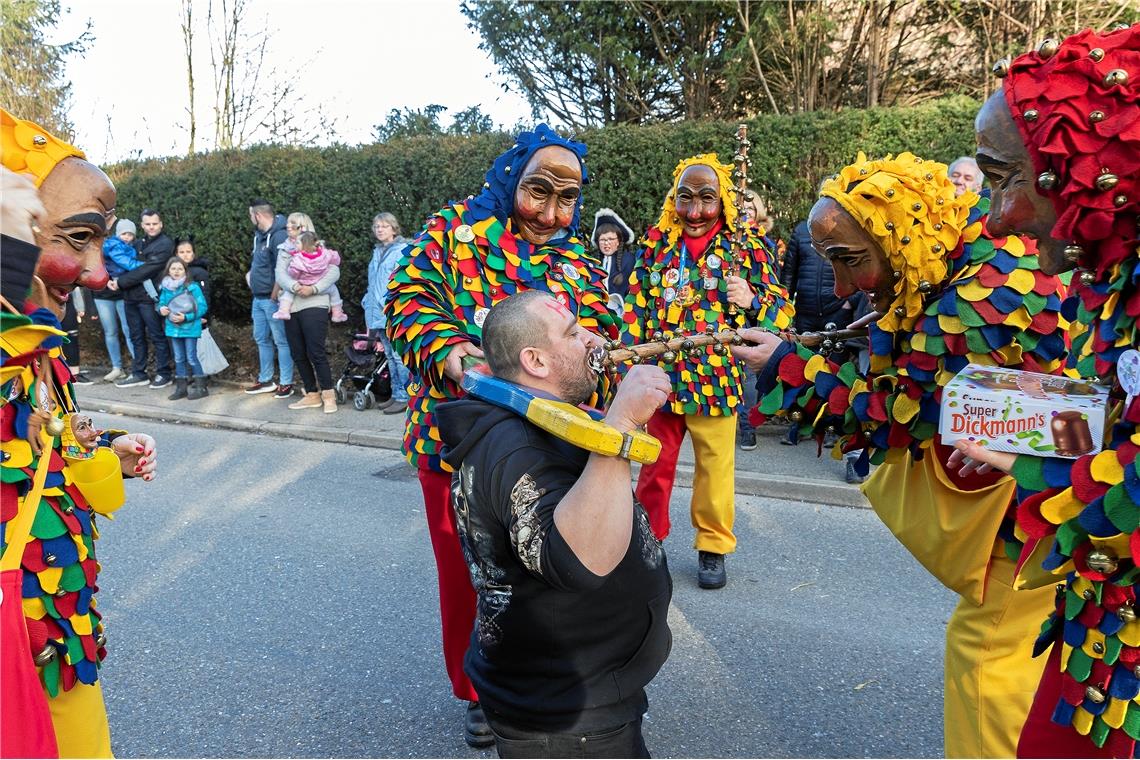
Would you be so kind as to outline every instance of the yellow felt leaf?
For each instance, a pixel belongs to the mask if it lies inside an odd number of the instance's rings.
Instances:
[[[46,593],[51,594],[55,593],[58,589],[63,569],[58,567],[48,567],[37,573],[36,576],[40,586]]]
[[[1088,735],[1091,729],[1093,721],[1093,716],[1081,707],[1077,706],[1072,718],[1072,724],[1075,730],[1080,734],[1084,736]]]
[[[1014,236],[1009,236],[1002,245],[1000,249],[1013,256],[1018,257],[1024,255],[1026,250],[1024,242],[1021,238]]]
[[[958,317],[943,315],[941,313],[938,317],[939,328],[945,333],[956,334],[960,334],[964,332],[966,328]]]
[[[92,634],[92,626],[90,614],[74,614],[69,619],[76,634],[82,636]]]
[[[1040,509],[1042,516],[1052,524],[1059,525],[1076,516],[1081,512],[1085,505],[1074,496],[1072,487],[1070,487],[1042,503]]]
[[[1115,451],[1104,451],[1094,457],[1090,468],[1093,478],[1102,483],[1115,484],[1122,482],[1124,478],[1124,472],[1117,458]]]
[[[1117,634],[1118,639],[1126,646],[1133,647],[1140,646],[1140,621],[1134,621],[1125,624]]]
[[[1036,284],[1036,279],[1032,271],[1023,269],[1016,269],[1008,275],[1006,285],[1023,295],[1027,294],[1032,291]]]
[[[30,619],[38,620],[43,618],[48,614],[40,596],[33,598],[23,598],[22,605],[24,616]]]
[[[1121,728],[1128,709],[1131,700],[1122,700],[1114,698],[1110,698],[1108,706],[1102,714],[1102,718],[1111,728]]]
[[[960,297],[972,302],[980,301],[984,301],[993,293],[993,289],[982,286],[977,280],[973,280],[968,283],[958,288],[958,293]]]
[[[898,422],[904,424],[909,423],[915,416],[918,412],[920,407],[918,402],[903,394],[895,398],[892,410],[892,416]]]
[[[1095,628],[1091,628],[1086,631],[1085,641],[1082,643],[1081,648],[1087,656],[1095,660],[1103,660],[1103,654],[1096,652],[1096,646],[1100,645],[1102,653],[1104,651],[1103,646],[1105,638],[1104,634]]]
[[[805,379],[810,382],[814,382],[817,373],[827,368],[827,363],[823,356],[817,354],[812,356],[806,364],[804,372]]]

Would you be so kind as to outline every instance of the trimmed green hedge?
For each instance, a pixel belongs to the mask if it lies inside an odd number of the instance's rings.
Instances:
[[[311,215],[320,235],[345,259],[340,288],[351,313],[358,314],[371,252],[370,220],[380,209],[395,213],[409,238],[421,228],[426,217],[447,202],[477,191],[493,158],[512,143],[509,135],[414,137],[360,147],[301,148],[266,146],[194,156],[118,164],[107,169],[119,190],[118,215],[138,221],[140,210],[151,206],[162,212],[168,234],[194,234],[199,252],[211,260],[213,312],[228,319],[248,319],[249,296],[243,279],[253,238],[247,210],[250,199],[264,196],[284,213],[299,210]],[[967,98],[951,98],[908,109],[876,109],[761,117],[749,120],[753,186],[765,197],[784,230],[807,214],[820,179],[852,160],[859,149],[873,157],[907,150],[946,162],[973,151],[973,119],[980,104]],[[618,125],[577,135],[591,149],[587,161],[592,180],[585,192],[585,233],[591,224],[594,210],[606,206],[616,209],[639,234],[655,219],[677,161],[692,154],[715,151],[726,161],[734,154],[735,122],[693,121],[645,126]]]

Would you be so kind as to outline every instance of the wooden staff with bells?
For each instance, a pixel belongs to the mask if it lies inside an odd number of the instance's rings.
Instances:
[[[733,159],[734,166],[732,177],[736,183],[734,187],[735,192],[734,205],[737,211],[737,220],[734,234],[732,258],[730,264],[728,274],[739,278],[745,242],[747,224],[745,214],[745,205],[748,192],[748,169],[750,165],[748,154],[751,143],[747,136],[747,124],[738,124],[736,135],[737,149]],[[728,307],[728,315],[736,316],[740,310],[736,303],[729,302]]]

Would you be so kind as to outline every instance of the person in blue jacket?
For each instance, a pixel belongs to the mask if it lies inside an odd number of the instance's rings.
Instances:
[[[188,279],[186,266],[178,257],[172,257],[167,263],[162,280],[157,309],[165,321],[164,331],[173,349],[175,364],[175,391],[168,399],[173,400],[184,398],[195,400],[208,395],[205,375],[197,355],[197,342],[202,333],[202,321],[207,311],[207,303],[201,287],[197,282]],[[188,388],[191,371],[193,376],[193,387]]]
[[[370,332],[378,331],[386,354],[391,381],[392,395],[388,403],[380,407],[387,414],[401,414],[406,412],[409,399],[407,388],[410,381],[410,373],[397,353],[393,350],[391,342],[384,330],[387,322],[383,309],[387,294],[389,281],[408,242],[402,235],[400,225],[393,213],[381,212],[373,218],[372,231],[377,240],[368,269],[368,287],[362,300],[367,328]]]

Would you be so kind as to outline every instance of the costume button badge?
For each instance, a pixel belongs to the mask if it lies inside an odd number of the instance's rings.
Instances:
[[[649,279],[651,286],[656,286],[660,284],[662,279],[661,273],[655,270],[650,273]]]
[[[461,242],[466,243],[472,242],[474,240],[475,236],[473,229],[470,225],[463,224],[457,227],[454,234],[456,239]]]
[[[571,264],[565,261],[561,266],[562,273],[568,278],[574,280],[578,280],[580,277],[578,270]]]
[[[488,308],[483,307],[478,309],[474,312],[473,319],[474,323],[481,329],[489,312]]]
[[[676,290],[672,287],[667,287],[664,291],[663,295],[664,299],[668,304],[674,301],[676,297]]]
[[[721,259],[718,255],[714,254],[706,258],[706,263],[709,268],[714,269],[719,269],[723,263]]]
[[[675,268],[671,268],[665,272],[664,279],[665,286],[675,286],[680,280],[680,274],[679,270]]]

